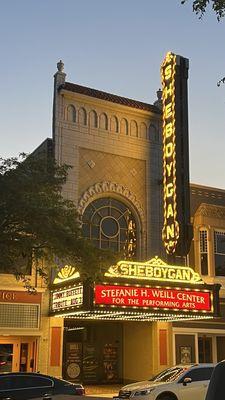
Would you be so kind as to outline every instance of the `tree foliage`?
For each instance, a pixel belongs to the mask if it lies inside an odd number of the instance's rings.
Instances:
[[[38,272],[45,277],[45,270],[43,265],[54,265],[56,258],[64,261],[68,264],[77,266],[86,278],[97,275],[101,269],[108,267],[115,259],[111,253],[97,249],[88,241],[82,238],[79,218],[73,202],[62,197],[62,187],[66,182],[69,166],[57,166],[53,160],[41,155],[28,157],[23,154],[18,158],[0,159],[0,272],[13,271],[17,278],[23,280],[25,286],[29,286],[25,272],[27,264],[31,263],[36,266]]]
[[[205,13],[208,6],[211,6],[212,10],[216,13],[217,19],[219,22],[225,15],[225,0],[192,0],[193,2],[192,6],[193,10],[199,17],[201,19]],[[182,4],[186,3],[189,0],[182,0],[181,3]]]

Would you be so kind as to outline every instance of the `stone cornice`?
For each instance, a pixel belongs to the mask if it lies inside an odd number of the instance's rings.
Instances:
[[[207,217],[225,219],[225,207],[216,205],[211,205],[204,203],[202,203],[197,210],[195,214],[195,216],[203,216]]]

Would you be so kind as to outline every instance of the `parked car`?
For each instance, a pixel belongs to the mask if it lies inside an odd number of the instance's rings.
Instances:
[[[142,382],[138,382],[124,386],[119,392],[119,395],[113,399],[115,400],[137,399],[140,400],[205,400],[205,397],[210,379],[215,365],[213,364],[194,364],[192,365],[178,365],[163,371],[152,379]]]
[[[215,366],[215,367],[212,375],[210,381],[207,392],[206,399],[204,400],[224,400],[225,396],[225,360],[224,360],[220,362]]]
[[[0,374],[0,400],[27,400],[37,398],[45,398],[52,399],[57,398],[59,394],[72,396],[79,395],[84,395],[85,393],[84,387],[80,384],[74,384],[64,380],[56,378],[50,376],[37,373],[21,373],[10,373]]]

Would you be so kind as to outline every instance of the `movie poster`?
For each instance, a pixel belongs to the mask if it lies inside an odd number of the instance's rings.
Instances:
[[[103,364],[104,382],[107,383],[111,382],[113,383],[117,383],[119,379],[118,366],[118,348],[116,345],[110,344],[105,344],[103,350]]]
[[[99,364],[95,345],[93,344],[88,343],[84,343],[83,352],[83,379],[84,383],[97,383],[98,381]]]
[[[66,368],[65,370],[66,374],[66,378],[68,381],[75,382],[81,381],[82,367],[82,343],[78,342],[71,342],[66,344]]]

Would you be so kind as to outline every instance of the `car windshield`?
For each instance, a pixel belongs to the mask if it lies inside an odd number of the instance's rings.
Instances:
[[[150,379],[150,381],[157,382],[171,382],[177,379],[183,373],[185,369],[181,367],[172,367],[174,368],[170,368],[163,371],[154,377]]]

